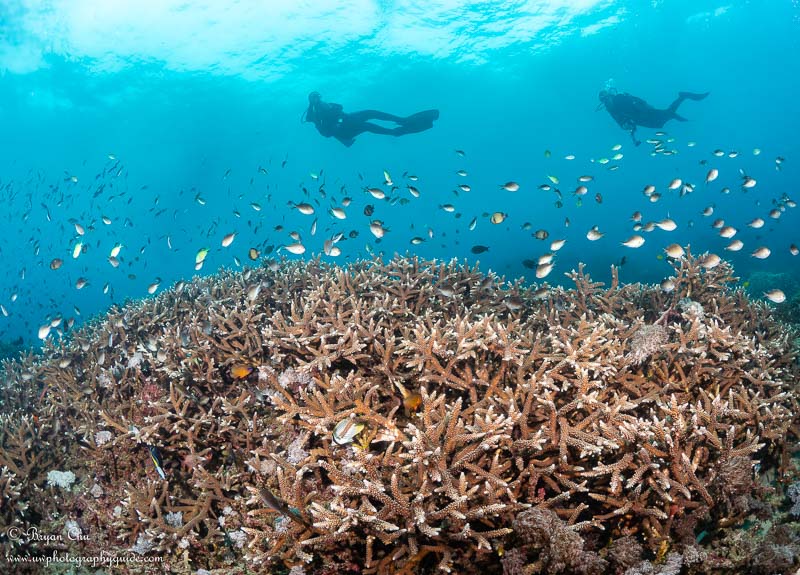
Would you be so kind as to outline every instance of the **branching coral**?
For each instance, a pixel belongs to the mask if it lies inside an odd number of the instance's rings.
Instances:
[[[798,428],[798,365],[790,331],[730,286],[733,270],[725,263],[707,271],[690,255],[673,264],[675,289],[668,294],[653,286],[620,284],[613,269],[610,287],[591,280],[582,268],[569,274],[574,289],[550,288],[547,294],[458,264],[401,258],[357,263],[345,269],[309,262],[221,273],[110,312],[62,343],[47,345],[42,354],[6,363],[0,452],[3,522],[39,523],[43,529],[64,516],[77,515],[82,528],[103,531],[88,546],[157,553],[187,569],[225,569],[236,565],[320,573],[474,573],[491,564],[511,572],[601,572],[605,565],[641,571],[642,549],[654,554],[702,521],[706,530],[740,522],[763,493],[753,488],[758,473],[786,472]],[[45,486],[48,471],[72,469],[77,482],[67,493]],[[598,552],[611,542],[607,559]]]

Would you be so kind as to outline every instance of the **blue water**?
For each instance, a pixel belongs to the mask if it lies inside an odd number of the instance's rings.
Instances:
[[[249,262],[248,248],[292,244],[288,232],[298,230],[308,251],[296,258],[320,255],[325,238],[357,229],[358,237],[341,241],[341,264],[376,253],[415,253],[427,258],[464,258],[510,277],[534,275],[521,262],[548,253],[551,239],[568,239],[547,282],[558,283],[582,260],[597,279],[608,280],[609,266],[626,256],[622,280],[658,282],[672,270],[660,256],[668,243],[690,244],[693,252],[711,251],[731,260],[742,279],[757,271],[793,274],[797,263],[788,246],[800,243],[797,209],[787,208],[777,221],[766,215],[785,194],[797,201],[800,6],[796,0],[733,2],[678,1],[427,2],[219,2],[170,1],[97,3],[89,0],[7,0],[0,8],[0,197],[3,203],[0,242],[0,300],[9,316],[0,315],[0,339],[37,343],[37,328],[59,315],[80,322],[128,298],[150,297],[146,287],[160,277],[159,292],[178,280]],[[301,117],[312,89],[349,111],[374,108],[401,115],[436,107],[442,114],[431,131],[396,138],[363,133],[350,149],[322,136]],[[598,93],[608,83],[666,108],[680,90],[712,93],[704,102],[684,102],[679,112],[690,121],[665,125],[675,156],[651,155],[652,145],[636,147],[605,111],[596,111]],[[670,217],[679,224],[675,232],[652,231],[641,249],[624,248],[637,209],[647,222]],[[386,169],[407,204],[375,201],[363,187],[382,187]],[[711,223],[717,217],[736,227],[745,249],[730,254]],[[580,207],[571,192],[582,174],[595,176]],[[665,187],[676,176],[697,186],[683,199]],[[346,195],[354,199],[343,222],[326,212]],[[557,209],[554,193],[537,189],[556,175],[564,204]],[[379,243],[369,230],[369,220],[380,219],[390,230]],[[289,201],[314,203],[317,214],[306,217],[287,205]],[[645,185],[654,184],[664,198],[652,204],[641,192]],[[117,241],[123,245],[118,269],[108,264],[108,254]],[[211,248],[202,270],[194,271],[195,254],[202,246]],[[765,261],[750,257],[752,250],[764,244],[773,252]],[[614,156],[613,145],[622,144],[623,159],[603,165],[597,160]],[[757,179],[757,187],[744,191],[739,170]],[[606,236],[590,243],[584,234],[595,224]],[[508,213],[505,223],[493,226],[483,214]],[[704,179],[709,167],[719,168],[720,178],[706,187]],[[767,221],[759,231],[745,225],[756,215]],[[428,237],[430,227],[434,237],[415,247],[408,242],[414,236]],[[508,180],[520,182],[515,194],[498,187]],[[476,256],[469,251],[474,244],[488,245],[490,251]],[[220,247],[223,235],[238,233],[230,248]],[[537,228],[550,232],[547,242],[530,237]],[[79,238],[87,250],[75,260],[72,251]],[[409,183],[421,189],[417,200],[405,190]],[[639,129],[639,139],[653,138],[655,130]],[[372,219],[361,213],[367,203],[376,207]],[[49,269],[52,258],[64,259],[60,270]],[[79,276],[90,282],[82,290],[74,288]],[[472,191],[453,193],[458,184],[468,184]],[[71,218],[87,230],[80,239]],[[313,218],[318,219],[316,236],[309,235]],[[699,214],[713,204],[713,217]],[[439,209],[453,203],[456,214]],[[477,215],[476,230],[466,228]]]

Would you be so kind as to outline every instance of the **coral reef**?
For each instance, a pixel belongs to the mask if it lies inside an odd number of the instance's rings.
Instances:
[[[165,572],[387,573],[712,573],[719,553],[706,555],[704,548],[722,544],[725,532],[763,510],[773,490],[765,476],[788,483],[795,472],[791,456],[798,437],[798,366],[793,332],[770,316],[769,308],[732,288],[732,269],[725,263],[707,271],[691,255],[673,264],[675,289],[667,294],[655,286],[619,283],[614,269],[609,287],[591,280],[581,268],[569,274],[573,289],[550,288],[545,298],[533,288],[458,264],[395,257],[338,268],[315,261],[266,265],[185,282],[155,298],[118,307],[63,340],[48,341],[40,354],[5,362],[0,393],[0,479],[3,528],[36,526],[42,533],[79,530],[88,537],[57,547],[83,554],[110,552],[162,557]],[[755,557],[783,568],[797,559],[795,532],[777,525],[776,542],[750,546],[750,556],[729,564],[729,572],[758,572]],[[6,553],[35,553],[54,549],[48,542],[27,542],[2,539]],[[70,471],[75,479],[68,490],[54,485],[53,471]],[[121,568],[132,573],[145,568],[132,563]],[[702,550],[694,541],[703,531]]]

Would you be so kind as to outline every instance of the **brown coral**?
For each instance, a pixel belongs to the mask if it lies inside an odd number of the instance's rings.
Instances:
[[[76,516],[96,533],[89,546],[157,552],[172,564],[223,568],[239,564],[324,570],[327,558],[340,557],[344,569],[367,573],[477,572],[487,565],[500,565],[499,549],[535,544],[520,529],[528,516],[564,534],[555,547],[542,541],[526,569],[553,564],[566,573],[577,570],[568,549],[602,561],[579,539],[590,534],[601,544],[621,533],[656,551],[684,519],[707,513],[712,522],[736,520],[744,510],[742,495],[719,482],[743,476],[758,459],[761,473],[789,466],[789,445],[796,440],[798,368],[786,329],[741,293],[727,288],[732,272],[726,264],[705,272],[691,256],[675,264],[675,291],[668,295],[650,286],[595,283],[580,269],[570,275],[574,289],[553,288],[543,300],[530,289],[458,264],[404,259],[356,263],[345,269],[309,262],[265,267],[200,279],[152,299],[115,309],[59,345],[48,344],[41,355],[6,364],[0,456],[10,505],[2,520],[49,527],[62,518]],[[79,480],[68,493],[44,486],[51,469],[72,470]],[[364,424],[352,442],[335,443],[332,430],[345,418]],[[689,296],[702,313],[675,312]],[[164,481],[152,461],[151,447],[163,458]],[[418,409],[403,401],[412,393],[420,395]],[[253,365],[239,374],[232,376],[232,365]]]

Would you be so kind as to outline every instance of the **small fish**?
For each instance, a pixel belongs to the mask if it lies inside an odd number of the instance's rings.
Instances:
[[[781,303],[785,302],[786,298],[785,293],[781,290],[776,288],[768,291],[764,293],[765,297],[774,303]]]
[[[549,233],[547,230],[543,229],[538,229],[540,230],[537,230],[532,234],[536,239],[541,240],[545,240],[549,237]]]
[[[471,253],[476,254],[480,254],[485,252],[489,250],[489,247],[482,245],[474,245],[471,249]]]
[[[222,247],[229,247],[233,242],[235,238],[236,234],[237,233],[230,233],[226,235],[222,239],[221,243]]]
[[[336,218],[337,219],[342,220],[346,219],[346,215],[345,211],[341,208],[337,207],[330,209],[330,214]]]
[[[715,168],[711,168],[708,172],[705,180],[706,184],[710,183],[717,179],[717,178],[719,174],[718,170]]]
[[[409,414],[419,410],[423,403],[423,399],[420,393],[415,392],[411,392],[403,397],[403,404],[406,414]]]
[[[504,222],[507,217],[507,214],[500,212],[495,212],[491,215],[490,220],[492,224],[500,224]]]
[[[737,229],[732,226],[728,225],[722,227],[719,232],[720,236],[727,239],[733,238],[737,234]]]
[[[550,249],[554,252],[558,251],[563,247],[567,240],[563,239],[558,239],[560,240],[553,240],[550,245]]]
[[[507,297],[503,304],[511,311],[516,311],[524,307],[524,301],[521,297],[514,295]]]
[[[202,248],[197,252],[196,256],[195,261],[196,264],[202,264],[204,261],[209,252],[209,248]]]
[[[252,372],[253,374],[254,368],[250,365],[239,363],[235,363],[230,366],[229,372],[231,376],[234,380],[239,380],[246,379]],[[260,288],[260,284],[256,286]]]
[[[306,250],[305,246],[301,242],[297,242],[287,245],[283,246],[283,250],[284,249],[292,254],[299,255],[303,254]]]
[[[744,246],[744,245],[742,241],[738,239],[733,239],[724,249],[728,251],[735,251],[733,252],[740,251]]]
[[[459,189],[464,192],[469,192],[471,191],[471,187],[468,185],[466,184],[462,184],[458,186]]]
[[[476,228],[477,222],[477,217],[473,217],[468,226],[468,228],[471,232],[472,231]]]
[[[298,204],[294,204],[294,206],[301,214],[306,215],[311,215],[315,212],[314,208],[311,204],[307,203],[302,203]]]
[[[548,276],[553,270],[554,264],[550,262],[544,263],[537,265],[535,274],[538,279],[542,279]]]
[[[51,270],[56,270],[60,268],[62,266],[63,262],[64,261],[59,258],[53,258],[50,263],[49,266]]]
[[[370,232],[378,239],[382,238],[385,234],[389,230],[383,226],[383,222],[379,220],[375,220],[370,223]]]
[[[161,280],[160,278],[156,278],[156,280],[150,284],[148,286],[147,290],[150,295],[154,294],[157,290],[160,284]]]
[[[333,434],[333,439],[336,444],[340,445],[344,445],[352,442],[356,435],[357,435],[365,428],[365,424],[351,417],[347,417],[338,423],[334,429]]]
[[[548,175],[547,177],[551,182],[553,184],[558,185],[559,183],[559,178],[555,176],[551,175]]]
[[[681,179],[677,178],[676,178],[672,180],[668,186],[669,190],[675,190],[681,187],[682,183],[683,183]]]
[[[678,243],[674,243],[667,246],[664,251],[670,258],[678,259],[682,258],[685,254],[685,250]]]
[[[675,283],[673,279],[668,278],[660,282],[660,286],[661,290],[667,293],[674,291],[675,287]]]
[[[260,254],[259,250],[253,247],[251,247],[248,251],[248,255],[249,259],[254,261],[258,259],[260,255]]]
[[[439,294],[445,297],[449,298],[454,296],[455,295],[455,291],[452,287],[448,286],[442,286],[437,289],[437,290]]]
[[[791,255],[796,256],[800,253],[800,249],[797,245],[793,244],[791,244],[789,249],[791,254]]]
[[[407,184],[407,188],[409,192],[413,197],[418,198],[420,197],[420,191],[415,187]]]
[[[593,241],[599,240],[605,234],[599,231],[598,226],[594,226],[587,232],[586,236],[588,240]]]
[[[665,231],[673,231],[677,228],[677,224],[670,218],[666,218],[654,224],[658,227],[658,228]]]
[[[712,269],[718,266],[721,262],[721,258],[715,254],[709,253],[699,259],[700,266],[706,269]]]
[[[634,235],[629,238],[626,241],[622,242],[622,245],[631,248],[639,248],[645,243],[645,239],[640,235]]]
[[[38,338],[42,340],[46,339],[48,336],[51,330],[51,325],[52,324],[48,323],[47,324],[40,326],[38,330]]]
[[[511,192],[517,192],[520,188],[520,187],[518,183],[513,181],[508,181],[510,182],[507,182],[501,186],[504,190]]]
[[[290,509],[288,505],[279,499],[266,487],[262,487],[259,491],[259,494],[262,500],[269,508],[294,521],[299,523],[310,530],[311,525],[298,514],[300,513]]]
[[[165,480],[166,478],[166,474],[163,468],[162,460],[160,454],[158,450],[155,446],[148,445],[148,449],[153,463],[160,477]]]
[[[550,289],[546,285],[542,287],[537,289],[533,293],[533,298],[536,300],[541,300],[546,298],[549,293]]]
[[[768,258],[772,251],[767,247],[763,246],[758,248],[752,252],[751,256],[760,259],[764,259]]]

